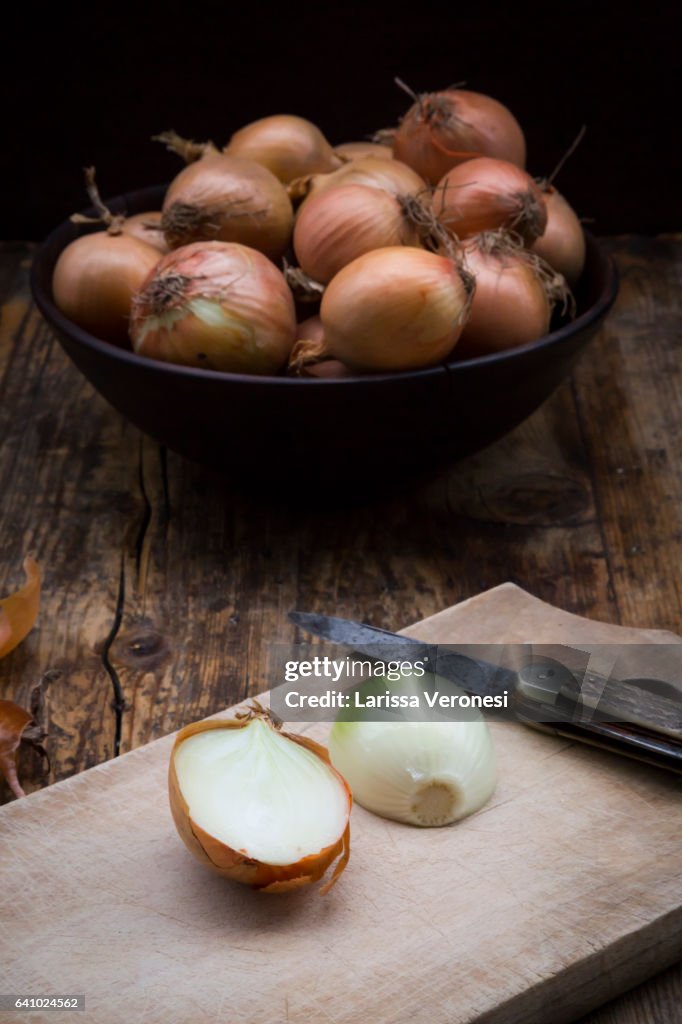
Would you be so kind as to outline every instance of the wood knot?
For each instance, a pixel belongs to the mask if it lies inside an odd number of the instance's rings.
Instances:
[[[164,636],[158,631],[147,628],[141,628],[126,634],[120,634],[117,638],[115,646],[115,660],[130,668],[149,670],[158,666],[164,662],[169,654],[168,645]]]

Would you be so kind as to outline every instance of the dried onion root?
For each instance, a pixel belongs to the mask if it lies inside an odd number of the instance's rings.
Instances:
[[[183,728],[176,738],[169,765],[169,799],[175,825],[185,845],[202,863],[221,875],[264,892],[284,892],[319,882],[336,860],[333,873],[320,892],[328,892],[346,867],[350,852],[350,813],[353,798],[345,780],[332,766],[327,750],[309,738],[283,732],[267,710],[254,700],[250,709],[233,719],[204,721]]]

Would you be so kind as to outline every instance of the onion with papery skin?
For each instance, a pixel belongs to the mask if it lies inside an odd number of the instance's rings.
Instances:
[[[564,277],[572,287],[576,284],[582,273],[586,257],[585,235],[581,224],[575,212],[563,196],[552,186],[541,182],[540,185],[547,211],[547,223],[544,233],[531,245],[531,250],[546,261],[550,266]]]
[[[107,230],[82,236],[68,245],[61,253],[55,267],[52,285],[54,300],[61,312],[80,327],[96,337],[117,344],[127,344],[132,299],[158,261],[161,254],[153,246],[123,233],[111,234]]]
[[[438,184],[432,198],[432,209],[439,222],[460,239],[482,232],[504,229],[516,232],[529,245],[544,232],[547,222],[547,209],[541,192],[534,180],[525,171],[506,161],[489,158],[481,158],[468,161],[450,171]]]
[[[287,373],[292,376],[337,379],[353,377],[352,371],[338,360],[331,359],[326,354],[326,347],[324,341],[324,328],[319,316],[312,316],[297,325],[297,340],[290,355]]]
[[[267,258],[257,251],[235,243],[199,242],[176,250],[163,257],[134,300],[131,335],[135,351],[139,354],[169,362],[221,371],[264,375],[276,373],[285,364],[295,338],[296,323],[293,298],[281,272]]]
[[[485,95],[461,89],[449,89],[439,92],[420,95],[405,115],[394,135],[393,150],[396,157],[416,170],[426,181],[435,184],[452,168],[465,161],[478,156],[488,156],[506,160],[522,168],[525,166],[526,149],[524,136],[520,126],[509,110],[499,102]]]
[[[340,271],[327,286],[322,300],[320,312],[329,354],[356,370],[379,371],[399,371],[435,365],[449,355],[458,340],[468,312],[470,297],[467,279],[453,260],[421,249],[406,246],[379,249],[359,257]]]
[[[420,242],[419,228],[410,213],[411,201],[379,189],[361,185],[345,185],[312,196],[303,204],[296,217],[293,239],[294,252],[303,271],[315,280],[326,284],[345,266],[361,255],[383,247],[403,245],[418,246]]]
[[[152,246],[162,254],[166,254],[170,249],[165,239],[161,223],[162,215],[161,211],[151,211],[133,215],[126,217],[122,224],[122,233],[134,237]]]
[[[183,169],[169,186],[163,205],[162,225],[167,242],[173,248],[202,240],[235,242],[258,250],[273,260],[280,259],[289,244],[293,223],[293,211],[285,188],[267,168],[253,161],[220,154],[204,156]]]
[[[340,720],[334,723],[329,738],[329,749],[333,764],[347,780],[357,803],[378,815],[409,824],[425,827],[443,826],[458,820],[480,809],[491,797],[497,782],[494,751],[487,726],[479,712],[468,708],[461,721],[404,721]],[[420,688],[456,690],[451,684],[428,675],[420,679]],[[378,689],[406,689],[402,684],[378,678],[372,685]]]
[[[169,798],[175,825],[187,848],[204,864],[221,875],[264,892],[284,892],[318,882],[336,860],[333,874],[320,891],[328,891],[346,867],[350,851],[350,814],[353,797],[345,780],[332,766],[326,749],[311,739],[283,732],[256,701],[249,711],[233,719],[202,721],[181,730],[177,735],[169,765]]]
[[[382,189],[396,195],[418,195],[425,192],[426,186],[424,180],[409,167],[397,160],[387,160],[383,157],[367,156],[347,163],[331,174],[313,175],[293,181],[289,188],[289,195],[295,200],[305,199],[328,189],[344,185],[356,184]]]
[[[367,156],[371,156],[383,159],[393,159],[393,151],[390,145],[368,141],[354,141],[335,146],[335,151],[342,159],[353,161]]]
[[[473,358],[521,346],[535,341],[548,333],[553,305],[563,284],[563,279],[558,277],[536,257],[501,233],[479,235],[469,240],[464,249],[466,266],[476,279],[476,287],[469,316],[455,353],[457,359]]]
[[[306,174],[331,172],[341,165],[341,160],[318,127],[306,119],[292,115],[274,115],[260,119],[245,126],[233,134],[223,151],[228,155],[252,160],[268,168],[281,182],[286,183]]]

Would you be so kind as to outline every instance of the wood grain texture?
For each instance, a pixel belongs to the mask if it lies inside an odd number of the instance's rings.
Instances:
[[[266,637],[288,643],[294,638],[285,615],[294,606],[363,619],[391,629],[416,620],[509,578],[557,606],[612,622],[682,629],[678,571],[682,543],[680,457],[682,379],[679,360],[681,239],[673,237],[651,241],[624,238],[613,243],[624,280],[617,305],[573,377],[534,417],[507,438],[416,492],[394,499],[328,510],[270,505],[239,495],[225,479],[155,447],[110,409],[72,367],[29,302],[26,281],[28,248],[5,246],[0,264],[0,590],[20,583],[22,552],[33,550],[46,570],[41,627],[0,666],[0,695],[28,704],[33,691],[48,738],[53,771],[46,777],[39,761],[27,753],[23,776],[29,791],[108,759],[117,747],[125,751],[269,686]],[[306,466],[304,458],[291,469],[299,474],[305,499]]]
[[[536,733],[514,723],[492,723],[500,779],[493,799],[478,813],[450,828],[423,830],[406,827],[354,808],[351,864],[332,893],[324,899],[311,892],[271,899],[215,877],[190,857],[175,834],[165,799],[170,736],[2,809],[0,888],[9,911],[13,879],[34,896],[4,938],[3,979],[12,991],[34,991],[59,975],[66,990],[86,993],[86,1018],[102,1024],[130,1018],[166,1024],[214,1020],[222,1004],[228,1006],[231,1023],[332,1021],[341,1024],[562,1024],[677,958],[682,951],[682,872],[680,780],[666,773]],[[438,642],[506,642],[522,630],[547,642],[614,642],[619,626],[601,628],[551,608],[508,583],[410,628],[409,635]],[[302,732],[323,740],[328,725],[301,725]]]

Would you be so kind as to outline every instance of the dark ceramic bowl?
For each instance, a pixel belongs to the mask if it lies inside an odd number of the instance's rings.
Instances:
[[[417,371],[338,380],[245,376],[184,367],[150,360],[93,337],[64,317],[53,303],[50,278],[62,248],[86,229],[66,221],[49,236],[33,261],[32,288],[35,301],[71,358],[97,390],[117,409],[150,436],[187,457],[237,476],[279,486],[293,480],[299,489],[321,481],[349,482],[372,479],[380,486],[393,485],[484,448],[528,417],[570,372],[577,357],[595,333],[617,294],[617,273],[611,256],[588,233],[586,268],[576,291],[578,316],[535,343],[498,354]],[[135,213],[160,208],[165,189],[153,186],[110,201],[113,212]]]

